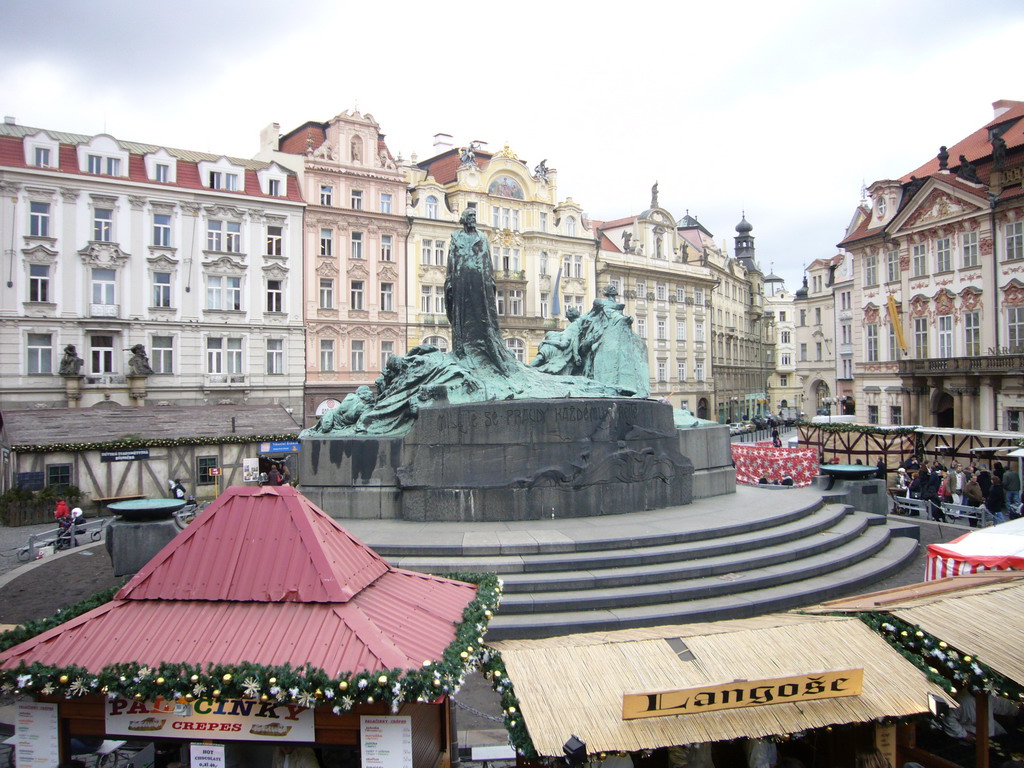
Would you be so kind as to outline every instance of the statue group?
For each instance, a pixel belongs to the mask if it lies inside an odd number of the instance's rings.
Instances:
[[[452,350],[446,353],[431,345],[416,346],[404,357],[391,356],[376,383],[377,393],[364,386],[322,416],[316,426],[304,431],[302,436],[397,435],[409,430],[423,406],[528,398],[555,399],[569,397],[646,397],[649,393],[649,376],[645,344],[632,330],[632,319],[623,313],[624,305],[616,300],[615,286],[609,286],[587,314],[581,316],[574,308],[566,311],[570,323],[564,330],[548,333],[532,366],[519,362],[505,344],[499,326],[491,252],[487,236],[477,229],[476,210],[468,207],[460,218],[461,228],[451,233],[445,286],[446,310],[452,333]]]

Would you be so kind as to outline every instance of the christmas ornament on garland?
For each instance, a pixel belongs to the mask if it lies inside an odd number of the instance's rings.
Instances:
[[[0,690],[9,693],[34,693],[72,698],[94,693],[116,698],[154,701],[158,698],[191,701],[198,698],[271,700],[307,707],[330,704],[335,714],[342,714],[362,703],[386,702],[394,713],[406,702],[431,702],[443,694],[453,695],[461,688],[467,674],[477,668],[489,654],[482,644],[490,620],[501,599],[501,581],[494,575],[459,574],[459,580],[477,584],[477,596],[466,607],[453,639],[440,660],[428,660],[418,669],[385,669],[333,676],[313,666],[265,666],[244,661],[234,665],[214,664],[203,666],[173,662],[152,667],[134,662],[110,665],[95,673],[78,666],[59,668],[36,664],[0,671]],[[60,617],[27,625],[0,635],[0,645],[5,650],[109,600],[96,597],[86,601],[91,607],[79,610],[83,604],[62,611]]]

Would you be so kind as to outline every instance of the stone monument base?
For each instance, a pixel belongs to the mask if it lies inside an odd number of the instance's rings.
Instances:
[[[301,491],[336,518],[372,518],[429,521],[490,521],[559,518],[622,513],[687,504],[694,498],[695,466],[699,467],[699,498],[735,490],[728,432],[724,427],[674,429],[672,407],[649,399],[575,398],[560,400],[508,400],[422,408],[412,429],[401,437],[341,437],[303,438],[300,465]]]
[[[117,518],[107,525],[105,537],[105,545],[112,562],[114,576],[134,575],[144,566],[169,542],[174,539],[181,530],[173,519],[138,521]]]

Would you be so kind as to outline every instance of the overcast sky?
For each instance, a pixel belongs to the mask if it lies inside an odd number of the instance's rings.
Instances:
[[[386,3],[184,0],[164,4],[143,0],[3,0],[0,109],[22,124],[251,158],[257,151],[260,128],[277,121],[283,131],[357,107],[378,119],[393,154],[430,156],[435,132],[452,133],[456,144],[485,140],[493,152],[506,142],[532,167],[542,158],[559,171],[559,197],[573,197],[591,216],[607,220],[638,213],[649,205],[651,184],[659,181],[660,204],[678,217],[688,210],[730,247],[742,210],[753,225],[759,261],[766,272],[773,267],[795,291],[806,262],[834,254],[866,182],[903,175],[991,119],[993,100],[1024,99],[1020,42],[1024,37],[1024,4],[1017,0],[956,1],[941,0],[718,2],[648,2]]]

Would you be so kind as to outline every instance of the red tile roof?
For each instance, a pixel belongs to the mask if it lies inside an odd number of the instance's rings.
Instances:
[[[600,243],[599,248],[603,250],[621,253],[621,249],[612,242],[602,230],[599,239]]]
[[[12,669],[22,662],[65,667],[76,665],[95,672],[110,664],[134,662],[154,666],[160,663],[231,664],[247,661],[267,666],[311,664],[332,675],[400,667],[417,669],[425,659],[438,660],[455,637],[455,626],[476,591],[473,585],[393,568],[294,489],[286,487],[232,487],[138,573],[110,602],[0,654],[0,668]]]
[[[639,218],[635,215],[611,221],[599,223],[599,229],[609,229],[633,223]]]
[[[292,154],[305,154],[308,149],[318,149],[326,139],[326,123],[308,122],[281,137],[279,141],[279,151]]]
[[[457,170],[460,165],[460,152],[458,148],[454,148],[419,163],[418,167],[424,170],[438,182],[443,185],[454,182],[457,177]],[[475,156],[478,167],[482,170],[487,167],[493,155],[476,149]]]

